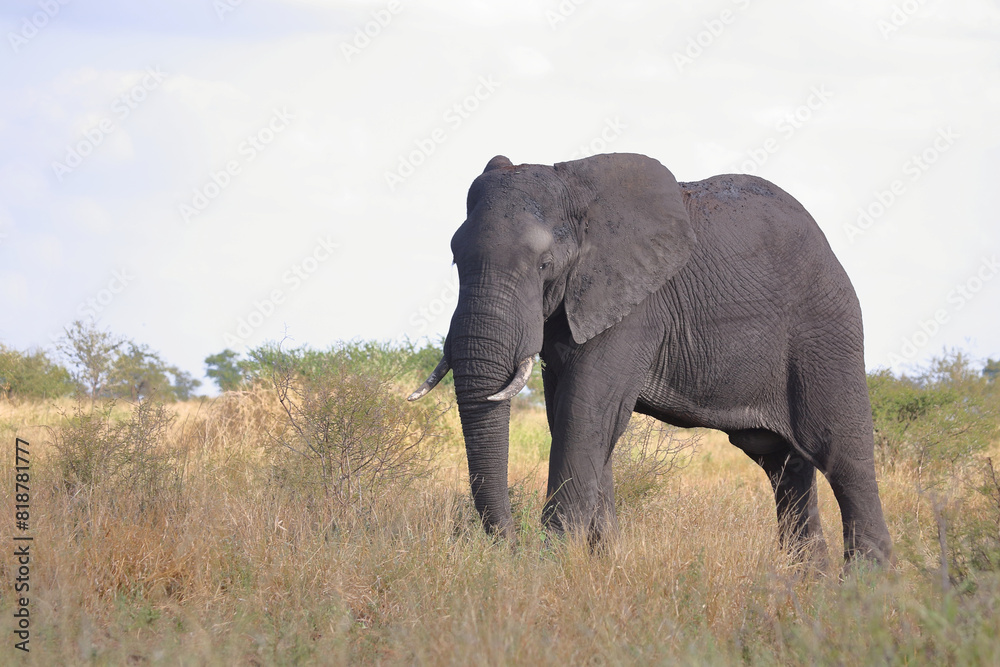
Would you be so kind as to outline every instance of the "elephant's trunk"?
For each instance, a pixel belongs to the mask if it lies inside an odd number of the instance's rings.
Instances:
[[[468,458],[470,482],[475,504],[487,531],[513,536],[513,525],[507,487],[510,407],[509,393],[514,389],[520,390],[531,367],[522,360],[535,354],[541,342],[541,319],[540,315],[537,336],[530,334],[534,329],[524,327],[523,309],[495,294],[497,290],[481,286],[463,287],[449,333],[446,356],[454,374],[456,393]]]
[[[475,505],[487,532],[500,534],[507,537],[513,537],[513,523],[507,487],[510,405],[509,401],[494,403],[481,402],[471,403],[459,401],[459,410],[467,449],[470,484]]]

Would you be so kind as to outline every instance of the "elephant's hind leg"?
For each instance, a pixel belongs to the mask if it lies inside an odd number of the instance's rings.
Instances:
[[[822,529],[818,509],[815,467],[792,449],[780,452],[751,457],[764,469],[773,489],[780,534],[783,547],[813,564],[822,571],[828,566],[827,548]]]
[[[730,441],[740,448],[764,470],[773,488],[781,543],[784,548],[825,570],[827,562],[827,552],[820,521],[817,501],[815,467],[795,451],[785,438],[767,429],[749,429],[730,432]]]
[[[843,520],[844,538],[844,556],[847,566],[859,557],[872,560],[883,565],[892,564],[892,548],[878,492],[874,466],[871,460],[836,457],[825,473],[840,507]]]
[[[792,403],[792,424],[795,436],[799,443],[806,447],[830,484],[840,508],[843,525],[845,561],[848,565],[858,557],[884,564],[891,564],[891,539],[885,522],[876,479],[872,419],[864,372],[859,361],[853,372],[848,359],[834,367],[843,369],[839,374],[828,374],[824,382],[806,382],[807,374],[803,373],[793,376],[790,394],[796,398]]]

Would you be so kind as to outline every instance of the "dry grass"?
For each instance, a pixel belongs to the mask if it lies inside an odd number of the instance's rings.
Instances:
[[[286,487],[274,478],[267,438],[281,414],[272,394],[258,391],[172,406],[177,416],[166,439],[183,461],[183,489],[140,507],[99,487],[69,493],[56,477],[51,433],[40,425],[59,425],[60,412],[49,405],[1,406],[0,432],[10,442],[15,434],[33,443],[32,515],[36,556],[32,571],[32,650],[26,664],[565,664],[986,664],[1000,654],[1000,583],[991,575],[980,575],[971,586],[944,594],[936,574],[938,534],[930,503],[903,472],[886,472],[882,496],[901,561],[895,572],[821,577],[796,565],[777,549],[773,501],[764,474],[718,433],[705,433],[698,454],[644,505],[623,508],[621,538],[596,555],[577,542],[549,543],[538,529],[548,449],[543,411],[516,409],[512,426],[511,481],[523,532],[516,548],[483,536],[468,496],[465,462],[454,409],[444,417],[448,432],[430,482],[405,490],[386,489],[381,501],[361,514],[345,514],[317,496]],[[832,555],[841,551],[838,511],[828,486],[822,482],[821,510]],[[0,559],[0,617],[11,620],[12,558]],[[0,521],[6,535],[12,533],[12,512],[4,509]],[[0,493],[3,508],[13,507],[10,483]],[[10,634],[0,656],[12,656]],[[972,503],[967,511],[989,511]]]

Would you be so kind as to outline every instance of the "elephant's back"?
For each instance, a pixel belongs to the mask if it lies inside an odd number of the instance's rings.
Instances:
[[[813,260],[824,254],[833,255],[822,231],[809,213],[794,197],[769,181],[755,176],[739,174],[726,174],[695,182],[680,184],[691,220],[698,238],[698,245],[703,248],[724,247],[733,249],[744,248],[764,255],[777,256],[787,259],[809,254]]]
[[[812,216],[793,196],[767,180],[752,175],[726,174],[680,185],[697,239],[697,247],[692,258],[692,268],[723,273],[736,282],[748,280],[761,283],[758,287],[782,295],[783,302],[796,301],[796,295],[811,303],[816,303],[816,291],[841,293],[839,300],[856,300],[849,278],[834,254],[824,234]]]

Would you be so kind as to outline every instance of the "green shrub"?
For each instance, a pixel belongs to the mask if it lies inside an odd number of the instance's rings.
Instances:
[[[1000,376],[1000,360],[995,360],[990,357],[985,364],[982,373],[987,382],[992,384],[995,383]]]
[[[979,573],[1000,570],[1000,483],[992,460],[984,455],[995,440],[1000,419],[1000,391],[989,373],[976,371],[962,353],[951,353],[933,361],[928,369],[915,376],[895,376],[886,370],[869,374],[868,383],[872,405],[877,459],[885,471],[902,472],[912,479],[921,504],[933,518],[938,548],[935,554],[914,546],[920,527],[916,522],[896,540],[901,552],[912,552],[906,558],[919,566],[946,590],[953,586],[962,592],[975,588]]]
[[[952,353],[934,361],[930,369],[914,377],[896,376],[887,370],[869,374],[868,381],[875,431],[876,453],[882,465],[891,467],[904,466],[914,470],[925,489],[940,486],[965,465],[975,465],[975,455],[984,451],[996,435],[998,416],[993,389],[982,374],[972,369],[968,359],[960,353]]]
[[[45,400],[70,395],[75,387],[69,372],[62,366],[51,361],[43,350],[26,351],[22,352],[0,344],[0,397],[24,400]]]
[[[522,392],[515,396],[513,400],[515,405],[531,406],[536,407],[544,407],[545,402],[544,391],[544,383],[542,377],[543,364],[536,354],[534,365],[532,371],[527,380],[526,385],[528,392]]]

